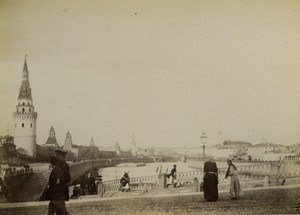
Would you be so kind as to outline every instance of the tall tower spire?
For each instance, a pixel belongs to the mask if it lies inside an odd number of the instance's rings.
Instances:
[[[55,148],[56,150],[58,147],[58,143],[56,138],[55,131],[52,125],[49,132],[49,136],[45,144],[45,146],[50,146]]]
[[[27,64],[27,58],[26,60],[27,55],[25,55],[25,59],[23,68],[21,85],[19,89],[19,93],[17,101],[18,101],[16,108],[16,112],[13,113],[15,123],[14,142],[17,147],[21,149],[20,151],[24,154],[34,157],[36,156],[36,126],[37,114],[34,110],[33,102],[32,98],[30,85],[29,80],[29,72]]]
[[[23,69],[23,80],[26,79],[28,80],[29,79],[29,75],[28,71],[27,62],[26,57],[27,59],[27,55],[25,55],[25,59]]]
[[[90,145],[90,147],[94,147],[94,140],[95,139],[91,138]]]
[[[24,99],[31,100],[32,102],[31,90],[29,80],[29,73],[27,65],[27,61],[26,59],[27,55],[25,55],[25,59],[23,69],[22,77],[22,81],[21,85],[19,89],[19,93],[18,100],[20,99]]]
[[[131,145],[130,149],[131,147],[131,152],[132,156],[135,156],[133,157],[137,156],[137,148],[135,140],[134,134],[133,132]]]

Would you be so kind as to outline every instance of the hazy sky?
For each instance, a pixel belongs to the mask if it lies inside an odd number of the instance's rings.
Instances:
[[[200,136],[202,132],[206,132],[208,137],[207,145],[222,143],[222,139],[250,141],[255,144],[265,138],[269,141],[281,144],[294,144],[300,142],[300,1],[253,0],[249,1],[149,0],[130,0],[40,1],[28,0],[24,1],[0,0],[0,135],[6,134],[8,127],[13,135],[13,121],[12,114],[16,108],[18,92],[20,86],[25,53],[27,57],[34,106],[38,113],[37,128],[37,144],[45,144],[52,124],[59,142],[64,142],[67,131],[71,133],[75,144],[88,145],[92,136],[96,145],[111,146],[118,140],[121,146],[129,146],[134,132],[137,146],[201,146]]]

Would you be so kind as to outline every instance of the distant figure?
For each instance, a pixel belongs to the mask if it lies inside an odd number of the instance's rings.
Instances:
[[[174,166],[173,164],[173,168],[170,173],[171,174],[167,174],[166,176],[169,180],[168,184],[171,184],[175,186],[173,187],[176,187],[177,181],[177,174],[176,163]]]
[[[97,192],[95,178],[91,173],[88,173],[87,180],[87,191],[89,195],[94,194],[98,193]]]
[[[73,199],[75,199],[79,197],[80,195],[80,185],[78,184],[76,185],[75,185],[73,189],[73,193],[71,197]]]
[[[216,162],[214,160],[210,159],[210,160],[205,162],[204,167],[203,187],[204,194],[204,198],[208,201],[217,201],[218,199],[218,170]]]
[[[228,169],[226,173],[225,179],[228,179],[226,178],[231,177],[231,182],[230,191],[231,199],[234,200],[239,198],[242,193],[241,187],[240,184],[236,166],[233,164],[231,160],[227,160],[228,168]]]
[[[58,158],[60,162],[59,161],[59,166],[62,171],[64,175],[64,177],[62,183],[64,185],[65,195],[65,200],[68,201],[69,201],[69,186],[71,179],[70,173],[69,166],[65,160],[66,152],[61,150],[55,150],[56,157]]]
[[[52,170],[50,174],[48,185],[48,189],[46,195],[46,199],[50,201],[48,209],[48,215],[60,214],[63,215],[67,214],[65,200],[65,195],[64,184],[62,183],[64,179],[64,175],[60,167],[59,166],[60,160],[57,158],[51,155],[50,160],[50,165],[51,163],[53,169]]]
[[[126,171],[120,181],[120,189],[123,193],[124,191],[126,192],[130,191],[130,182],[129,175]]]
[[[177,164],[173,165],[173,169],[172,169],[170,174],[171,174],[172,177],[176,177],[177,172],[176,165]]]
[[[80,194],[82,195],[86,195],[87,193],[87,182],[85,174],[84,176],[83,174],[80,178]]]

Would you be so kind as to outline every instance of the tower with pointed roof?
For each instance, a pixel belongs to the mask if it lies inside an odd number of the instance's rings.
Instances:
[[[79,151],[78,147],[73,145],[72,138],[72,136],[69,131],[68,131],[66,135],[65,141],[63,147],[64,150],[69,151],[70,151],[75,154],[76,157],[78,157]]]
[[[69,131],[68,131],[66,135],[65,142],[63,147],[66,149],[71,149],[73,147],[72,138],[72,137]]]
[[[49,136],[45,144],[45,146],[48,146],[56,148],[58,147],[58,143],[55,135],[55,131],[52,125],[49,132]]]
[[[121,149],[119,144],[118,141],[117,141],[115,145],[116,154],[119,156],[121,155]]]
[[[130,145],[131,154],[133,157],[137,156],[137,148],[134,135],[133,133],[132,139],[131,146]]]
[[[94,147],[94,140],[95,139],[91,138],[90,145],[90,147]]]
[[[26,56],[25,58],[22,75],[22,81],[21,85],[19,89],[19,93],[17,101],[16,112],[13,113],[14,123],[15,121],[14,130],[14,142],[18,149],[23,149],[20,152],[32,157],[36,157],[36,128],[37,112],[34,111],[33,101],[31,91],[29,80],[29,69],[28,71]]]

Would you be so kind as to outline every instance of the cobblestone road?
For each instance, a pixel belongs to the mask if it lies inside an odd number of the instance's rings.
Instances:
[[[100,201],[96,199],[90,199],[90,202],[83,202],[83,200],[77,200],[81,202],[68,203],[67,207],[70,214],[77,215],[111,214],[228,214],[232,215],[243,214],[300,214],[296,211],[296,207],[300,202],[300,188],[280,189],[273,189],[251,190],[245,191],[243,197],[239,200],[230,200],[228,193],[221,193],[220,198],[218,202],[205,202],[201,194],[192,194],[161,196],[152,196],[133,198],[107,199],[101,199]],[[42,205],[23,207],[0,208],[0,214],[5,215],[18,215],[16,214],[29,215],[36,214],[38,215],[47,214],[47,206],[45,202]]]

